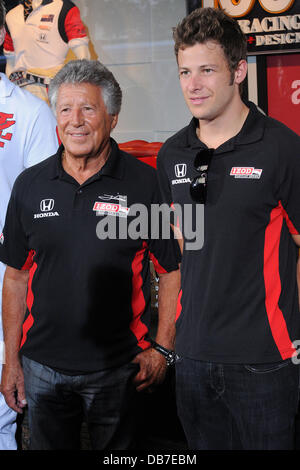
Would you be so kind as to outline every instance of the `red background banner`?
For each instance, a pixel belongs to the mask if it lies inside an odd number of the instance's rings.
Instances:
[[[288,54],[286,55],[280,54],[278,55],[271,55],[267,57],[267,69],[268,103],[268,114],[272,117],[279,120],[300,135],[300,65],[299,54]]]

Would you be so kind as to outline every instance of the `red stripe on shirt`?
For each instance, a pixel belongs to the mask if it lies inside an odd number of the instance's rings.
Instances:
[[[142,324],[141,317],[145,309],[146,304],[142,288],[143,286],[142,270],[143,268],[143,261],[147,247],[147,243],[143,242],[143,248],[136,253],[131,266],[132,270],[132,301],[131,301],[133,316],[132,320],[130,324],[130,328],[133,333],[137,339],[138,346],[144,350],[150,347],[150,343],[145,340],[145,336],[148,332],[148,329],[145,324]]]
[[[179,318],[182,312],[182,306],[181,302],[182,294],[182,289],[181,289],[178,296],[177,303],[177,307],[175,320],[176,322]]]
[[[167,272],[160,264],[157,259],[153,253],[149,252],[150,258],[152,261],[154,265],[155,271],[159,274],[163,274]]]
[[[295,228],[288,215],[284,208],[282,206],[280,201],[279,204],[282,207],[283,215],[286,221],[287,226],[292,236],[293,235],[299,235],[299,233],[296,228]]]
[[[20,269],[24,270],[28,270],[32,267],[33,261],[33,257],[35,253],[35,251],[34,250],[30,250],[27,258],[22,268]]]
[[[265,303],[268,319],[272,334],[277,347],[281,355],[282,359],[290,358],[295,352],[288,332],[286,323],[282,312],[278,304],[281,292],[281,282],[279,270],[279,254],[280,238],[283,222],[284,213],[280,202],[277,207],[272,210],[270,216],[270,220],[265,232],[264,259],[264,271],[265,293],[266,294]]]
[[[23,346],[26,341],[28,332],[33,325],[34,321],[34,319],[32,315],[32,308],[34,301],[34,295],[32,289],[32,282],[35,272],[37,268],[37,264],[33,263],[31,269],[30,267],[28,284],[27,297],[26,301],[29,314],[24,323],[23,322],[22,338],[20,348]],[[33,253],[34,255],[34,250]]]

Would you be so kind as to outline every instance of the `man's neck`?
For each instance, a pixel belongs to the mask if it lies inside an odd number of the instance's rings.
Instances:
[[[218,117],[212,120],[199,120],[199,126],[196,131],[198,138],[210,148],[217,148],[224,143],[239,133],[246,119],[249,112],[249,109],[240,98],[236,102],[232,102],[230,106]]]
[[[111,150],[110,145],[102,152],[100,156],[90,157],[92,156],[82,157],[77,157],[71,156],[68,152],[64,150],[62,154],[61,162],[64,169],[67,173],[71,176],[81,185],[90,178],[100,171],[105,164],[109,156]]]

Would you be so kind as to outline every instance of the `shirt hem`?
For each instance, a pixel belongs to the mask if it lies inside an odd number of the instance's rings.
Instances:
[[[49,361],[37,358],[32,355],[25,352],[20,351],[20,355],[25,357],[30,360],[34,361],[43,366],[48,367],[54,371],[64,375],[73,376],[87,375],[111,369],[116,369],[123,366],[128,363],[132,361],[136,354],[133,354],[122,358],[122,360],[110,361],[103,361],[103,363],[91,368],[87,370],[79,369],[81,370],[75,369],[71,370],[67,367],[58,367],[50,363]]]
[[[236,356],[227,355],[229,356],[222,355],[222,356],[210,354],[201,353],[195,354],[186,353],[177,349],[176,351],[180,358],[184,358],[191,359],[196,361],[205,362],[219,363],[228,364],[260,364],[276,362],[287,360],[292,358],[295,352],[293,351],[283,351],[277,354],[265,354],[253,357],[254,356],[246,356],[243,357],[234,355]]]

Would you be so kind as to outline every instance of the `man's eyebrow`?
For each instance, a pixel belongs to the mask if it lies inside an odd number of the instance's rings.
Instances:
[[[209,67],[213,68],[217,68],[218,66],[218,64],[212,63],[209,63],[205,64],[199,65],[196,67],[203,69]],[[182,69],[189,69],[192,67],[187,65],[186,65],[182,65],[177,68]]]

